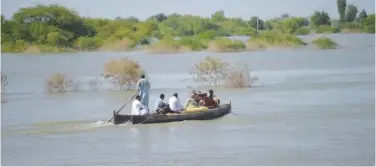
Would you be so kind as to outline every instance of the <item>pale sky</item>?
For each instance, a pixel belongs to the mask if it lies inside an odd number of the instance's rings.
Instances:
[[[336,4],[336,0],[1,0],[1,12],[6,18],[10,18],[19,8],[33,6],[37,4],[58,4],[67,7],[76,11],[82,16],[112,18],[119,16],[124,17],[134,16],[142,20],[152,15],[159,13],[172,14],[170,13],[189,14],[204,16],[209,16],[217,10],[224,10],[227,17],[240,17],[244,19],[248,19],[252,16],[258,16],[262,19],[267,19],[280,16],[284,13],[287,13],[293,16],[299,16],[306,17],[311,15],[316,10],[326,10],[333,19],[338,18],[338,14]],[[355,4],[360,12],[363,8],[369,13],[375,13],[375,0],[347,0],[347,4]]]

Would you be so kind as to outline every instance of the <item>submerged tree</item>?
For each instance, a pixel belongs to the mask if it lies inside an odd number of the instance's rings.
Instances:
[[[219,58],[208,56],[205,59],[197,63],[192,70],[191,73],[192,76],[195,81],[202,82],[209,86],[218,86],[223,84],[223,86],[228,87],[237,88],[250,87],[252,83],[259,79],[256,77],[251,77],[250,72],[248,66],[244,64],[238,65],[231,65],[227,63],[222,61]]]
[[[203,82],[207,85],[208,85],[212,86],[217,85],[217,86],[221,84],[221,81],[223,81],[227,75],[229,68],[229,64],[225,62],[223,62],[218,58],[210,56],[207,56],[205,59],[195,64],[193,69],[191,69],[191,74],[194,80],[199,82]]]
[[[110,78],[115,86],[119,86],[121,91],[127,90],[131,88],[131,86],[136,84],[139,78],[139,77],[143,72],[138,62],[125,58],[121,58],[123,59],[118,59],[112,60],[104,64],[104,74],[105,78]]]
[[[6,85],[8,84],[7,77],[2,71],[1,74],[1,103],[4,103],[5,102],[4,98],[3,94],[4,95]]]
[[[49,92],[62,92],[77,91],[77,88],[79,83],[77,82],[75,82],[67,76],[61,73],[57,72],[56,72],[47,79],[45,83],[45,87],[48,93]]]

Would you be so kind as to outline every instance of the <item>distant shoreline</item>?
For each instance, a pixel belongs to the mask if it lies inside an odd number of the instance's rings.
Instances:
[[[323,34],[318,34],[300,35],[303,36],[311,36],[313,39],[306,44],[308,45],[304,45],[293,47],[277,47],[279,46],[274,47],[272,46],[264,48],[252,49],[248,49],[246,48],[241,50],[233,51],[214,51],[209,49],[193,50],[185,50],[181,51],[177,50],[164,50],[160,52],[150,52],[148,47],[144,46],[140,48],[123,49],[121,50],[117,49],[111,50],[99,50],[101,49],[93,50],[85,50],[71,49],[67,51],[51,52],[27,52],[27,50],[24,52],[17,52],[17,54],[41,54],[42,57],[45,54],[64,53],[68,54],[79,53],[96,53],[113,52],[117,52],[126,53],[138,51],[143,51],[151,55],[159,55],[163,54],[166,55],[170,55],[182,53],[204,52],[220,53],[231,52],[237,53],[235,52],[247,52],[260,51],[277,50],[292,49],[303,48],[311,46],[314,46],[313,40],[319,38],[319,37],[323,37],[334,34],[343,35],[351,35],[360,34],[367,35],[367,33],[327,33]],[[250,36],[237,36],[240,37],[244,37],[246,38]],[[14,52],[1,52],[4,53],[16,53]],[[32,46],[30,47],[34,47],[36,46]],[[319,49],[321,48],[317,48],[315,49]],[[368,34],[371,35],[373,34]]]
[[[166,15],[162,13],[154,15],[143,21],[134,17],[110,19],[100,18],[90,18],[79,16],[77,12],[60,5],[38,5],[31,7],[20,8],[11,19],[6,19],[2,14],[2,53],[64,53],[84,51],[122,51],[145,50],[152,54],[165,54],[207,50],[215,52],[236,52],[256,50],[264,50],[270,48],[293,48],[306,45],[298,36],[302,35],[342,33],[375,33],[375,14],[368,15],[365,10],[359,10],[352,4],[346,4],[346,0],[336,2],[340,16],[340,20],[332,20],[326,11],[315,11],[309,18],[290,15],[286,13],[279,17],[263,20],[256,16],[250,16],[250,20],[245,19],[226,17],[225,11],[217,11],[209,17],[176,14]],[[249,41],[231,40],[226,38],[230,36],[253,36]],[[334,47],[318,47],[322,49]],[[315,42],[315,45],[324,44]]]

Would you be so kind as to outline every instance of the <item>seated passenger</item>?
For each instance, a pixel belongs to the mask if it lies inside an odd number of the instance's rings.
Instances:
[[[159,109],[165,108],[167,105],[165,101],[164,102],[165,95],[164,94],[160,94],[159,100],[158,98],[155,105],[155,111],[157,111]]]
[[[155,110],[157,114],[164,114],[169,113],[173,113],[175,112],[171,112],[170,107],[169,109],[169,104],[167,104],[164,100],[165,96],[164,94],[160,94],[160,98],[157,101],[155,105]]]
[[[201,104],[206,107],[211,108],[215,108],[219,106],[219,99],[216,97],[215,96],[213,92],[214,91],[210,89],[209,92],[209,96],[205,96],[201,101]]]
[[[172,97],[169,100],[169,104],[170,110],[176,113],[179,113],[184,110],[183,106],[180,103],[180,99],[179,101],[178,94],[176,93],[174,93]]]
[[[132,104],[132,115],[144,115],[148,114],[148,110],[147,107],[146,107],[142,104],[141,103],[140,99],[141,99],[140,95],[137,95],[135,98],[135,99]]]
[[[198,107],[200,106],[199,102],[200,100],[198,95],[194,89],[191,93],[191,94],[184,107],[185,108],[193,108]]]

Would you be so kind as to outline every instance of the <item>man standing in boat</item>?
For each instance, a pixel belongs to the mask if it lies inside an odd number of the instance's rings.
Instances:
[[[150,85],[149,81],[145,78],[145,74],[142,74],[140,79],[137,84],[137,88],[138,94],[139,94],[141,98],[140,100],[142,105],[146,107],[148,110],[149,108],[149,93]]]

